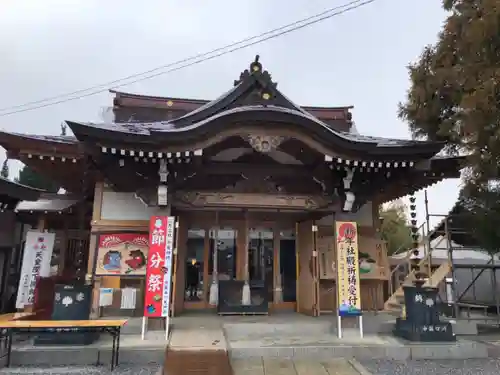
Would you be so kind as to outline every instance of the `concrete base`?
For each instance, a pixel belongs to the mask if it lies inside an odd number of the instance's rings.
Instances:
[[[373,331],[383,331],[387,327],[387,332],[391,332],[394,324],[388,320],[389,314],[370,315],[366,314],[364,320],[365,336],[361,339],[355,325],[355,320],[346,319],[343,323],[344,339],[338,339],[336,333],[336,317],[332,315],[314,318],[296,314],[278,314],[265,317],[219,317],[214,315],[198,314],[173,319],[172,331],[168,343],[165,339],[163,331],[149,331],[145,340],[141,341],[139,328],[141,319],[133,319],[127,326],[131,333],[122,335],[120,346],[120,363],[148,364],[153,363],[163,364],[167,347],[180,351],[203,350],[225,350],[232,360],[241,359],[276,358],[303,360],[338,358],[365,360],[370,359],[464,359],[500,357],[500,344],[461,339],[454,343],[410,343],[395,338],[389,334],[374,334]],[[12,355],[12,366],[23,365],[41,366],[72,365],[94,365],[98,362],[106,366],[110,364],[111,340],[103,334],[102,339],[97,343],[84,347],[33,346],[30,341],[15,343]],[[459,327],[465,327],[465,322],[458,321],[454,328],[460,334]]]
[[[51,345],[47,346],[33,345],[31,340],[26,341],[17,345],[14,343],[11,359],[11,366],[83,366],[96,365],[109,366],[111,362],[111,352],[112,344],[110,339],[103,338],[94,344],[83,346],[61,346]],[[147,336],[148,340],[141,341],[140,335],[134,336],[130,335],[122,336],[120,343],[120,350],[119,361],[123,364],[129,364],[144,365],[152,363],[163,364],[165,353],[167,343],[160,333],[158,334],[152,333]],[[0,366],[5,365],[5,357],[0,362]]]
[[[460,320],[456,321],[451,319],[449,320],[443,319],[443,321],[448,321],[452,324],[452,328],[454,333],[459,336],[474,336],[478,335],[478,324],[473,321]],[[377,333],[381,334],[388,335],[392,334],[392,332],[396,323],[395,319],[390,321],[382,322],[378,327]]]
[[[269,340],[238,341],[229,343],[229,353],[231,358],[273,358],[316,359],[320,361],[332,358],[338,358],[364,360],[383,359],[401,360],[418,359],[478,359],[487,358],[490,354],[487,344],[464,340],[453,343],[410,344],[390,337],[367,337],[355,340],[338,339],[334,336],[325,336],[321,339],[301,337],[277,340],[273,343]]]
[[[234,375],[334,375],[372,375],[365,367],[355,360],[350,361],[342,359],[330,359],[319,362],[312,359],[309,360],[269,358],[253,358],[251,359],[233,359],[231,363]]]

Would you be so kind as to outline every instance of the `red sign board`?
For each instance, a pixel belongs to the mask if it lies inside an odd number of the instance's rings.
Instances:
[[[149,237],[149,251],[147,264],[145,294],[144,317],[163,317],[168,316],[170,299],[170,289],[172,273],[173,244],[175,221],[174,217],[158,216],[154,216],[150,218]]]

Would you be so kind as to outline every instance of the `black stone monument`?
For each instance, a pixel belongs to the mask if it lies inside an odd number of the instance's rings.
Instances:
[[[437,306],[437,301],[438,288],[425,287],[418,283],[414,286],[407,286],[403,287],[406,310],[406,318],[397,318],[394,331],[394,335],[410,341],[431,342],[443,342],[456,341],[456,336],[453,334],[451,322],[440,322],[439,312]]]
[[[92,286],[79,284],[73,285],[65,285],[59,284],[55,286],[53,310],[51,320],[88,320],[90,315],[92,296]],[[99,338],[99,334],[94,332],[81,332],[72,330],[72,332],[64,332],[60,335],[57,330],[54,332],[42,333],[35,338],[34,345],[88,345],[94,342]]]
[[[241,280],[219,280],[219,286],[218,303],[217,310],[218,314],[236,315],[241,314],[267,314],[269,309],[268,306],[269,300],[267,292],[268,290],[266,282],[262,282],[250,281],[251,299],[251,305],[242,305],[242,297],[245,281]]]

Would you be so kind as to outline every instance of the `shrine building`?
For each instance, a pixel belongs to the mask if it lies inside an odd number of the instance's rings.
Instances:
[[[216,310],[221,313],[237,312],[242,306],[242,288],[250,287],[251,299],[243,304],[253,306],[256,313],[290,310],[313,316],[336,310],[335,267],[334,221],[355,221],[358,229],[362,309],[381,310],[387,297],[384,292],[391,271],[385,247],[379,233],[378,209],[381,204],[407,195],[445,179],[459,177],[460,162],[458,158],[438,156],[445,143],[364,136],[356,133],[350,107],[314,107],[297,105],[277,89],[277,84],[257,58],[219,98],[213,101],[139,95],[112,91],[114,121],[106,123],[66,121],[74,136],[47,136],[0,132],[0,143],[12,159],[17,159],[51,179],[88,206],[82,209],[80,227],[74,228],[91,234],[83,249],[84,264],[78,277],[94,284],[93,313],[103,316],[142,316],[147,245],[141,239],[148,233],[150,216],[158,214],[176,216],[176,227],[171,308],[174,315],[195,310]],[[119,294],[125,287],[137,289],[136,309],[121,310]],[[116,295],[110,305],[99,306],[99,288],[112,288]],[[51,230],[49,221],[44,229]]]

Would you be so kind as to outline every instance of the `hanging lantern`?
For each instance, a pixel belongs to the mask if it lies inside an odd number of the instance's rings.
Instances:
[[[413,250],[410,256],[410,271],[414,271],[415,277],[415,285],[423,285],[425,282],[426,275],[423,271],[423,268],[421,264],[422,259],[425,254],[420,254],[419,245],[419,229],[417,225],[417,213],[416,198],[414,193],[411,193],[409,198],[410,204],[409,208],[410,222]]]

